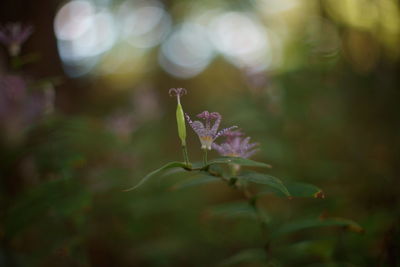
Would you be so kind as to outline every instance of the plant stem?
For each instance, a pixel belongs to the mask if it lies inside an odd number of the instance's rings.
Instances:
[[[251,193],[246,184],[243,184],[236,188],[241,191],[242,191],[243,194],[248,201],[249,205],[253,208],[255,212],[262,231],[265,237],[267,237],[268,233],[268,227],[266,222],[264,218],[262,217],[264,216],[260,208],[258,207],[257,202],[257,197]],[[266,244],[266,249],[268,246],[268,244]]]
[[[263,216],[262,212],[258,206],[257,203],[257,198],[248,188],[246,184],[242,183],[236,183],[232,185],[234,188],[242,193],[247,200],[249,204],[254,210],[261,227],[265,235],[267,234],[267,224],[264,219]],[[227,178],[220,174],[213,172],[209,170],[205,170],[212,176],[217,177],[221,179],[229,184],[230,180],[231,179]],[[234,165],[230,165],[232,175],[235,176],[237,175],[237,170]],[[204,154],[205,161],[204,164],[208,163],[207,162],[206,159],[207,155],[207,151],[205,149]]]
[[[203,154],[203,163],[205,167],[207,164],[207,149],[204,149]]]
[[[187,149],[185,145],[182,145],[183,155],[184,160],[187,167],[191,166],[190,165],[190,163],[188,155]]]
[[[264,215],[261,209],[258,207],[257,202],[257,196],[256,196],[250,191],[245,183],[240,183],[240,179],[238,183],[234,183],[232,186],[237,190],[241,192],[247,200],[249,204],[254,210],[256,214],[258,222],[264,235],[266,239],[268,236],[268,227],[267,223],[264,218]],[[230,184],[230,179],[221,174],[213,172],[209,170],[206,170],[208,174],[212,176],[217,177]],[[236,176],[237,174],[238,169],[233,165],[230,166],[231,171],[231,175]],[[269,254],[270,253],[269,242],[267,242],[264,247],[265,251]],[[207,152],[205,149],[204,154],[204,163],[206,166],[207,160]],[[191,169],[194,170],[196,169]]]

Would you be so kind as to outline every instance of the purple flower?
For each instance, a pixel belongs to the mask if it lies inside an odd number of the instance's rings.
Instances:
[[[238,126],[233,126],[222,130],[218,132],[218,130],[222,117],[218,112],[213,112],[209,113],[207,110],[197,115],[197,117],[203,119],[205,122],[205,124],[199,121],[191,121],[190,117],[186,114],[186,118],[189,124],[199,137],[201,144],[201,148],[210,150],[213,143],[218,137],[235,128]],[[214,120],[214,123],[211,127],[212,120]]]
[[[7,125],[11,124],[18,125],[22,128],[24,128],[29,125],[36,122],[44,113],[45,107],[53,103],[47,103],[50,101],[54,102],[54,99],[49,99],[46,95],[45,91],[37,89],[29,90],[27,81],[23,77],[16,75],[5,75],[0,77],[0,124]]]
[[[26,100],[28,96],[27,91],[27,85],[26,81],[19,76],[15,75],[6,75],[4,76],[0,76],[0,121],[11,120],[13,114],[19,114],[23,106],[23,104]]]
[[[29,37],[33,32],[33,27],[30,25],[24,26],[20,24],[22,23],[9,23],[4,26],[5,27],[0,27],[0,42],[7,46],[9,50],[9,52],[11,56],[15,56],[19,55],[21,47],[21,46]]]
[[[250,137],[243,138],[243,133],[239,131],[229,131],[224,134],[226,137],[226,141],[220,145],[216,144],[212,144],[212,148],[216,150],[220,154],[223,156],[239,157],[246,158],[250,157],[258,151],[258,149],[253,149],[260,144],[256,143],[249,143]]]

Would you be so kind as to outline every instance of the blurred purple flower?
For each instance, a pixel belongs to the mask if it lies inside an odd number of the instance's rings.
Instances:
[[[21,102],[26,98],[27,92],[26,87],[27,89],[27,84],[25,80],[19,76],[17,75],[7,75],[0,77],[0,93],[2,97],[1,99],[10,103],[17,103]]]
[[[9,23],[2,27],[0,27],[0,42],[7,46],[10,54],[11,56],[15,56],[19,55],[21,47],[21,46],[30,36],[33,32],[33,26],[29,25],[24,26],[20,23],[16,22],[18,23]]]
[[[253,149],[260,144],[256,143],[249,143],[250,137],[243,138],[242,136],[245,135],[240,131],[229,131],[224,134],[226,137],[226,141],[220,145],[216,144],[212,144],[212,148],[216,150],[216,151],[223,156],[240,157],[244,158],[248,158],[255,154],[259,149]]]
[[[48,106],[48,101],[54,101],[53,98],[49,99],[44,91],[37,89],[30,91],[28,89],[28,83],[23,77],[16,75],[6,75],[4,76],[0,76],[0,125],[2,126],[11,133],[15,131],[20,132],[26,127],[36,122],[44,113],[46,106]]]
[[[27,89],[26,91],[27,86],[26,81],[19,76],[15,75],[8,75],[6,76],[0,77],[0,119],[5,120],[10,118],[12,114],[16,113],[20,109],[22,104],[25,100],[27,96]]]
[[[159,96],[153,85],[145,83],[136,88],[130,98],[129,106],[123,109],[117,110],[115,111],[104,119],[104,126],[120,140],[129,142],[133,132],[134,132],[145,123],[152,120],[158,119],[162,113],[161,106],[159,102]]]
[[[185,114],[186,118],[189,124],[199,137],[201,144],[201,148],[211,150],[212,143],[220,136],[233,129],[238,127],[237,126],[233,126],[222,130],[218,132],[218,130],[222,117],[218,112],[213,112],[209,113],[207,110],[197,115],[198,118],[205,120],[205,125],[199,121],[192,121],[188,115],[189,114]],[[211,126],[212,120],[215,120],[213,125]]]
[[[119,138],[124,140],[128,140],[132,133],[136,128],[137,127],[137,123],[134,116],[127,112],[120,112],[109,116],[106,120],[106,127]]]
[[[266,72],[265,74],[265,71],[258,70],[254,68],[247,68],[243,70],[243,75],[245,82],[249,85],[252,90],[259,91],[259,90],[267,87],[270,83],[270,78]]]
[[[148,84],[144,84],[136,88],[132,96],[132,103],[134,110],[133,112],[138,123],[142,123],[147,121],[156,119],[160,117],[162,112],[160,109],[159,96],[153,85]],[[129,110],[128,113],[132,113],[132,110]]]

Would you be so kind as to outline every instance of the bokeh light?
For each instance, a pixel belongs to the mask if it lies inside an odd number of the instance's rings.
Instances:
[[[218,50],[230,61],[239,67],[255,66],[259,66],[262,68],[266,68],[270,65],[272,58],[272,53],[267,31],[261,24],[256,22],[254,18],[246,14],[237,12],[232,12],[228,13],[223,13],[215,18],[210,25],[210,32],[213,43]]]
[[[72,1],[65,4],[59,11],[56,16],[54,26],[55,32],[58,39],[58,46],[61,59],[65,62],[65,70],[72,76],[80,76],[85,74],[93,68],[96,57],[108,50],[112,47],[116,39],[116,34],[113,16],[109,11],[96,11],[95,7],[88,1]]]
[[[164,38],[171,28],[171,20],[169,15],[165,10],[161,3],[157,1],[143,1],[138,3],[127,1],[122,3],[118,10],[117,17],[121,26],[121,38],[133,46],[141,48],[150,48],[159,44]]]
[[[204,70],[213,58],[214,54],[213,46],[211,44],[208,38],[206,29],[200,25],[191,23],[186,23],[177,27],[162,46],[159,61],[164,70],[174,76],[182,78],[189,78],[198,74]]]

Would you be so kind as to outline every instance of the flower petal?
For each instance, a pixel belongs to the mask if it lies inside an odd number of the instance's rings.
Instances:
[[[212,136],[215,136],[216,135],[220,124],[222,119],[222,116],[217,112],[213,112],[210,114],[210,118],[216,119],[213,126],[212,125],[211,132]]]
[[[227,132],[233,129],[238,128],[238,126],[233,126],[223,129],[217,133],[214,137],[214,140],[218,138],[219,136],[223,135]]]
[[[187,119],[188,123],[191,127],[196,133],[199,137],[207,135],[206,134],[206,130],[203,124],[199,121],[192,121],[187,113],[185,113],[186,121]]]

